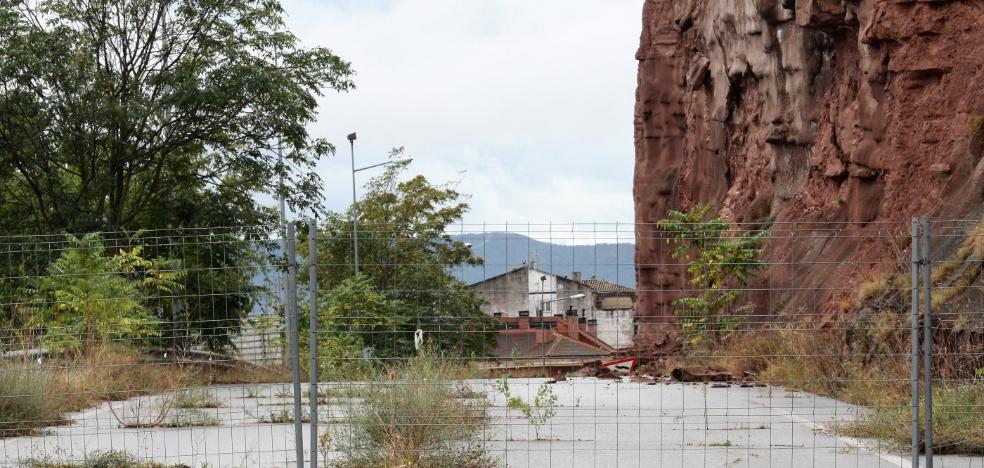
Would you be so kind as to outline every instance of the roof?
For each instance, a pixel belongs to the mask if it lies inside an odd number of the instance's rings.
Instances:
[[[497,337],[497,344],[496,355],[501,358],[516,357],[526,357],[533,354],[534,348],[538,351],[540,347],[536,345],[536,337],[533,331],[526,333],[508,333],[510,334],[499,333]]]
[[[605,356],[611,354],[611,349],[606,349],[604,343],[599,340],[596,341],[602,346],[597,346],[581,341],[575,340],[559,334],[555,334],[550,342],[537,344],[534,331],[527,333],[521,333],[499,334],[496,353],[498,357],[518,359],[540,357],[554,358],[559,357],[592,357]]]
[[[469,287],[473,287],[492,280],[515,273],[519,271],[525,270],[530,267],[526,265],[514,268],[502,273],[489,277],[483,279],[470,284],[469,283]]]
[[[610,354],[609,352],[599,347],[593,346],[583,342],[574,340],[568,337],[562,335],[556,334],[547,353],[547,357],[596,357]]]
[[[617,292],[628,293],[634,293],[634,289],[604,280],[595,278],[577,280],[561,275],[547,271],[538,269],[531,265],[524,265],[514,268],[503,273],[486,278],[471,284],[468,286],[473,287],[491,280],[525,270],[534,270],[543,273],[555,276],[560,280],[565,280],[584,285],[596,292],[605,293]]]
[[[634,292],[634,289],[614,283],[604,280],[593,278],[589,279],[582,279],[580,282],[586,285],[596,292],[624,292],[629,293]]]

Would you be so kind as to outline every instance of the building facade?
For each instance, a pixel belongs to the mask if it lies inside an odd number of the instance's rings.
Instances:
[[[535,265],[525,265],[500,275],[475,283],[469,286],[485,301],[481,308],[484,313],[494,316],[505,322],[513,322],[504,319],[516,317],[577,317],[591,327],[599,339],[616,349],[632,346],[635,332],[634,313],[634,290],[626,287],[595,278],[584,280],[576,271],[571,279],[538,269]]]

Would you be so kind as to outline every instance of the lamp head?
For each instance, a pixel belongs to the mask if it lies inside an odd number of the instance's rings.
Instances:
[[[353,142],[356,140],[357,136],[355,132],[348,134],[347,137],[348,141]]]

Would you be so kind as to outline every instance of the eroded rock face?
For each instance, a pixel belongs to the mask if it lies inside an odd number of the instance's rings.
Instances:
[[[635,120],[636,163],[635,188],[637,239],[638,308],[644,332],[673,321],[671,304],[686,281],[651,225],[672,209],[685,209],[697,203],[711,203],[734,223],[757,223],[771,218],[779,228],[797,226],[797,240],[770,239],[765,247],[769,261],[789,266],[771,266],[759,279],[765,289],[786,290],[755,301],[768,314],[788,313],[797,306],[833,315],[865,269],[888,262],[893,247],[874,238],[875,232],[898,230],[904,243],[909,217],[924,213],[946,217],[977,217],[981,216],[984,133],[984,6],[981,0],[646,0],[643,13]],[[830,266],[850,259],[854,264]],[[829,230],[837,222],[836,236]]]

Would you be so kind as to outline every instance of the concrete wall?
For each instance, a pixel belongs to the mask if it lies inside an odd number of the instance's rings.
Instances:
[[[517,269],[502,275],[483,281],[472,286],[475,291],[485,302],[481,307],[481,311],[489,316],[498,313],[509,317],[518,316],[518,312],[522,310],[530,310],[533,315],[536,309],[531,309],[529,304],[528,273],[527,269]]]
[[[580,316],[582,312],[589,314],[594,310],[595,298],[593,290],[581,283],[546,272],[531,268],[528,277],[529,298],[528,302],[532,315],[544,305],[544,315],[552,315],[565,312],[569,307],[573,307]],[[574,299],[565,299],[578,294],[584,294],[584,298]],[[541,290],[541,277],[547,277],[542,283],[542,294]]]
[[[594,292],[585,285],[563,277],[531,268],[520,268],[499,276],[477,283],[471,287],[487,302],[481,306],[481,310],[488,315],[499,313],[507,317],[518,316],[519,311],[528,310],[531,316],[536,316],[541,307],[545,307],[544,315],[548,316],[565,312],[571,306],[581,315],[582,311],[587,317],[594,310],[595,300]],[[570,300],[565,298],[584,293],[584,298]],[[545,278],[541,285],[541,276]]]
[[[600,309],[607,310],[633,309],[634,305],[632,297],[626,296],[610,296],[601,298],[598,305]]]
[[[633,339],[635,332],[634,315],[634,309],[618,309],[616,310],[595,310],[594,317],[597,321],[597,337],[616,349],[629,347],[633,345]]]

